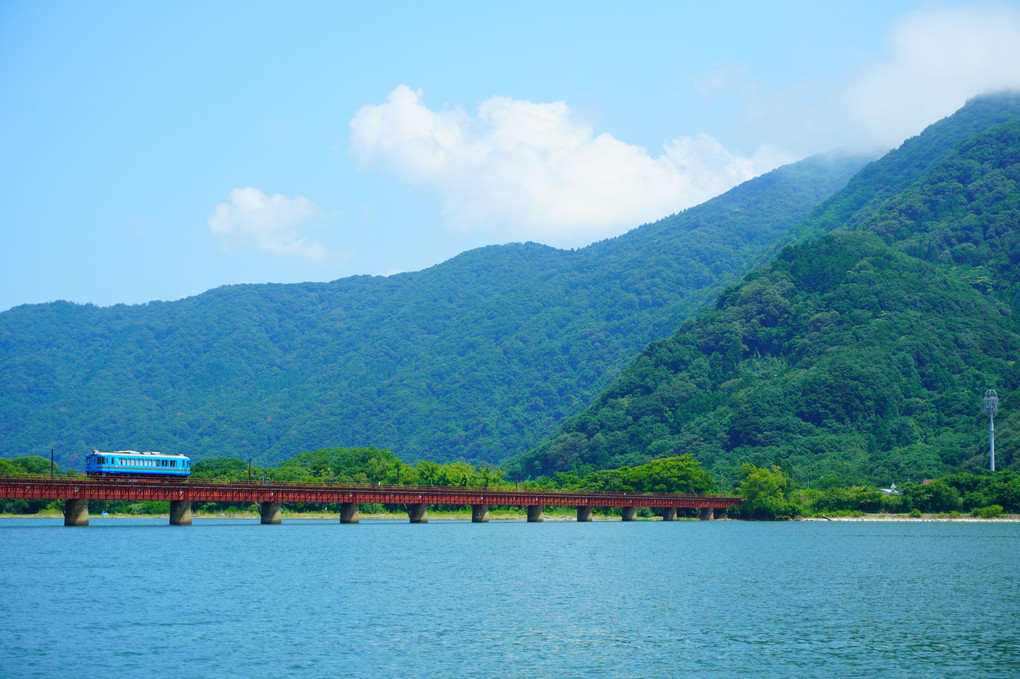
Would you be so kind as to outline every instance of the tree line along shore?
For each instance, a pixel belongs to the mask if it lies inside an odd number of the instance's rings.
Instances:
[[[401,461],[390,450],[372,448],[330,448],[297,455],[275,467],[254,467],[239,458],[207,458],[193,463],[192,478],[231,481],[412,485],[561,490],[738,494],[744,501],[741,507],[717,512],[719,518],[762,520],[821,519],[1001,519],[1020,515],[1020,474],[1012,471],[952,474],[938,479],[925,479],[885,489],[862,485],[842,485],[833,480],[802,487],[779,466],[759,467],[745,462],[741,481],[725,487],[689,454],[656,460],[644,465],[603,470],[582,467],[522,481],[510,479],[499,467],[477,467],[463,461],[441,464],[422,459],[412,466]],[[142,516],[163,515],[169,512],[168,502],[100,501],[95,508],[95,514]],[[60,515],[59,501],[0,499],[0,515]],[[38,456],[0,459],[0,474],[50,474],[50,461]],[[249,504],[196,503],[194,510],[197,517],[245,517],[258,511]],[[286,511],[296,517],[314,518],[338,513],[340,508],[316,503],[289,504]],[[362,505],[362,518],[396,518],[403,515],[403,506]],[[462,513],[470,519],[470,508],[447,506],[429,507],[433,518],[459,518]],[[493,518],[517,518],[520,509],[492,507]],[[546,517],[570,519],[573,509],[550,509]],[[594,510],[597,517],[611,518],[619,515],[619,509],[605,508]],[[638,518],[652,519],[660,514],[646,507],[638,511]],[[80,473],[70,468],[55,473],[74,475]]]

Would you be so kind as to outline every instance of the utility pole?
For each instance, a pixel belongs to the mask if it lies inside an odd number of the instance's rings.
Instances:
[[[995,457],[994,434],[994,417],[998,409],[998,396],[996,390],[986,390],[984,397],[984,410],[988,413],[990,421],[990,470],[995,472]]]

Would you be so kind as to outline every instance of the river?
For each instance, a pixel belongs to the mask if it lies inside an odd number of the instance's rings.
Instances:
[[[334,521],[286,519],[280,526],[262,526],[257,521],[197,519],[191,527],[169,527],[165,519],[93,519],[88,528],[64,528],[59,519],[0,519],[0,677],[188,677],[738,677],[1009,677],[1020,672],[1020,523],[908,522],[498,522],[434,521],[422,525],[378,520],[343,526]]]

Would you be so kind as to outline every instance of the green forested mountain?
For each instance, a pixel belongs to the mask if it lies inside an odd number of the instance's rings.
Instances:
[[[561,421],[585,407],[650,341],[668,336],[687,315],[745,273],[820,202],[842,187],[864,160],[815,158],[778,169],[705,204],[587,248],[565,251],[530,243],[483,248],[424,271],[386,277],[356,277],[321,284],[229,286],[179,301],[105,308],[61,302],[23,306],[0,314],[0,455],[14,457],[56,450],[61,463],[73,465],[89,449],[154,449],[187,453],[194,457],[234,456],[269,463],[323,447],[375,445],[392,450],[404,459],[498,461],[542,441]]]
[[[996,440],[998,469],[1020,469],[1020,143],[1020,114],[1011,121],[968,137],[913,181],[874,200],[860,192],[861,174],[797,229],[805,233],[825,231],[837,206],[855,205],[844,225],[854,231],[836,231],[809,243],[785,247],[774,261],[721,294],[715,307],[685,321],[671,338],[652,344],[592,406],[563,425],[556,437],[523,455],[514,464],[532,476],[589,464],[599,468],[638,464],[657,457],[691,453],[717,476],[735,483],[742,461],[761,467],[778,463],[802,483],[881,483],[914,481],[956,470],[975,471],[988,465],[988,421],[981,408],[984,391],[994,387],[1001,397]],[[1008,96],[970,102],[970,113],[987,101],[994,110],[1018,98]],[[882,159],[864,170],[872,177],[890,173]],[[902,157],[907,144],[891,157],[899,167],[914,167]],[[934,146],[922,136],[908,144],[926,149]]]

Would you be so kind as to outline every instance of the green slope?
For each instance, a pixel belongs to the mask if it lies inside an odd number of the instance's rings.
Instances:
[[[998,389],[1003,407],[997,426],[997,467],[1020,470],[1020,390],[1018,280],[1020,249],[1020,121],[1015,120],[967,139],[914,182],[882,200],[836,194],[827,206],[856,203],[874,205],[848,223],[856,232],[835,232],[811,243],[784,248],[772,263],[721,295],[715,308],[688,319],[670,339],[655,343],[589,408],[563,425],[558,434],[515,462],[531,476],[583,465],[614,467],[689,452],[719,476],[735,481],[742,461],[762,466],[778,463],[805,484],[831,478],[850,483],[912,481],[954,470],[978,470],[987,464],[987,421],[981,411],[981,396],[988,387]],[[804,232],[828,228],[824,209],[801,227]],[[898,152],[891,160],[902,168],[915,167]],[[882,160],[871,165],[869,172],[885,171]],[[913,145],[931,149],[923,134]],[[845,191],[859,192],[859,177]],[[1004,99],[991,98],[993,109]]]
[[[771,172],[705,204],[586,248],[566,252],[530,243],[490,247],[468,252],[429,270],[384,278],[356,277],[323,284],[230,286],[177,302],[103,308],[60,302],[19,307],[0,314],[0,453],[11,457],[57,450],[61,464],[74,464],[91,447],[157,449],[183,452],[195,457],[234,456],[268,463],[322,447],[375,445],[391,449],[404,459],[496,461],[525,450],[553,432],[557,424],[586,406],[649,342],[667,336],[681,320],[745,273],[820,201],[840,189],[864,161],[814,158]]]

